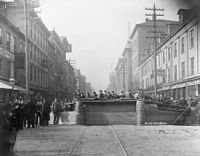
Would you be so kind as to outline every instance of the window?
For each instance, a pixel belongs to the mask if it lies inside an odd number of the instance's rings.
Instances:
[[[0,58],[0,74],[2,77],[3,73],[3,60],[4,59]]]
[[[189,60],[191,60],[191,75],[194,75],[194,57],[193,57]]]
[[[15,36],[14,39],[14,52],[17,52],[17,40]]]
[[[176,82],[177,78],[177,65],[175,65],[174,68],[174,79]]]
[[[23,50],[23,43],[20,42],[19,46],[19,50],[22,54]]]
[[[30,57],[32,60],[33,56],[33,51],[31,43],[30,45]]]
[[[0,44],[4,43],[2,42],[3,40],[3,30],[1,26],[0,29]]]
[[[192,49],[194,46],[194,30],[193,28],[190,32],[190,36],[191,38],[190,45]]]
[[[39,44],[39,39],[40,41],[39,36],[40,38],[40,33],[38,29],[37,34],[37,44]]]
[[[34,47],[34,61],[36,61],[36,47]]]
[[[185,76],[185,62],[182,62],[181,65],[182,74],[182,78],[186,77]]]
[[[171,80],[171,71],[169,67],[168,72],[168,82],[172,81]]]
[[[9,32],[7,32],[7,50],[10,50],[11,46],[11,36]]]
[[[33,26],[34,25],[30,24],[30,36],[32,39],[33,31]]]
[[[174,43],[174,58],[178,57],[177,56],[177,43]]]
[[[11,68],[11,62],[9,61],[4,62],[6,63],[6,64],[5,68],[6,66],[5,72],[5,76],[9,78],[10,78]]]
[[[40,80],[40,84],[42,84],[43,71],[41,70]]]
[[[38,77],[37,81],[39,84],[40,80],[40,70],[38,68],[37,73],[37,79]]]
[[[36,40],[36,26],[35,25],[33,26],[34,30],[34,40]]]
[[[30,69],[30,80],[32,83],[33,79],[33,66],[31,64]]]
[[[165,64],[165,51],[163,51],[163,64]]]
[[[168,62],[170,60],[171,56],[170,51],[170,47],[168,47]]]
[[[34,66],[34,82],[36,82],[36,68]]]
[[[38,64],[39,61],[39,50],[37,48],[36,55],[36,60]]]
[[[185,41],[184,36],[181,40],[181,53],[184,53],[185,49]]]

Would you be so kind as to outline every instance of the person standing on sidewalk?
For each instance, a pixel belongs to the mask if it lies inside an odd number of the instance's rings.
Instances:
[[[28,123],[28,127],[29,129],[31,125],[33,129],[34,127],[35,129],[35,119],[36,107],[35,109],[36,105],[35,107],[36,103],[36,99],[34,98],[32,99],[29,101],[28,100],[27,107],[27,117]]]
[[[54,115],[54,119],[53,124],[58,124],[60,115],[60,105],[57,99],[55,97],[55,99],[52,103],[52,111]]]
[[[45,127],[45,126],[48,127],[49,117],[50,112],[50,108],[48,104],[44,98],[43,100],[42,113],[42,126]]]

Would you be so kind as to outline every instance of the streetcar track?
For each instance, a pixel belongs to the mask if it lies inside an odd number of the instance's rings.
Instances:
[[[109,125],[109,126],[111,129],[114,135],[116,140],[120,147],[124,156],[128,156],[127,152],[119,138],[116,133],[115,130],[112,125]]]
[[[86,129],[85,131],[84,129],[84,133],[81,131],[80,130],[79,136],[75,142],[69,153],[69,156],[73,156],[74,154],[73,153],[77,147],[77,146],[81,141],[84,137]]]

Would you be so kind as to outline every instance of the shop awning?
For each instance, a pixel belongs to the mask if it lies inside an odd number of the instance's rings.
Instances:
[[[0,89],[12,89],[12,87],[9,82],[1,80],[0,81]],[[26,89],[22,87],[15,85],[13,89],[18,91],[25,92],[26,92]]]
[[[185,87],[187,85],[184,83],[180,84],[174,85],[171,87],[173,89]]]
[[[26,92],[26,89],[22,87],[18,86],[14,86],[14,90],[17,90],[22,92]]]
[[[0,80],[0,89],[11,89],[13,88],[9,85],[5,83]]]

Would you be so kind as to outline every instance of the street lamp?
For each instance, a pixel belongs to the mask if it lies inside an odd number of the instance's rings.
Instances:
[[[11,92],[11,97],[13,97],[13,94],[12,96],[14,87],[16,81],[12,76],[9,80],[10,83],[12,87]]]

